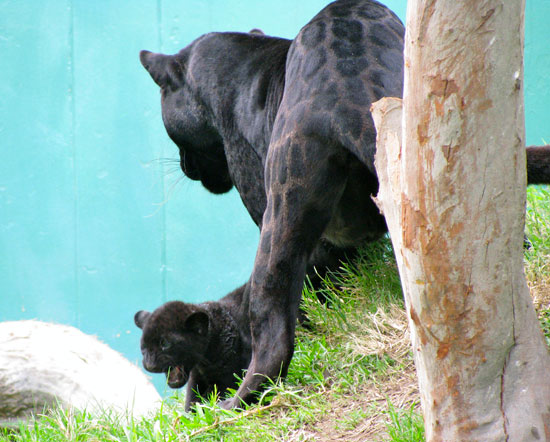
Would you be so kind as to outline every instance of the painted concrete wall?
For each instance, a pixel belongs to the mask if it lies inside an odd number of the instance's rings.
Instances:
[[[549,35],[550,19],[550,0],[526,0],[525,23],[525,97],[526,143],[537,145],[544,143],[550,143],[550,39]]]
[[[197,184],[182,178],[176,162],[177,150],[165,133],[161,121],[158,89],[138,61],[138,51],[145,49],[173,54],[204,32],[261,28],[268,34],[290,38],[328,2],[321,0],[280,0],[276,1],[237,0],[0,0],[0,321],[34,318],[75,325],[87,333],[94,334],[136,362],[139,358],[139,334],[133,323],[133,313],[141,308],[152,309],[168,299],[180,299],[192,302],[215,299],[248,279],[259,235],[234,190],[227,196],[211,196]],[[550,48],[546,32],[550,17],[550,0],[527,0],[526,81],[527,141],[534,144],[550,138]],[[385,2],[405,20],[406,0],[394,0]]]

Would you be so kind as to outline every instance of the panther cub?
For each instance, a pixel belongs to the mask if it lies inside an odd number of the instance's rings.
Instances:
[[[240,327],[240,298],[242,294],[242,288],[234,291],[219,301],[196,304],[173,301],[164,304],[151,313],[146,311],[137,312],[134,318],[135,324],[142,330],[141,347],[144,368],[148,371],[156,373],[166,373],[168,385],[172,388],[179,388],[187,383],[185,410],[189,411],[192,404],[198,401],[201,396],[206,397],[215,390],[222,396],[229,388],[236,388],[237,384],[236,374],[242,374],[242,370],[248,366],[251,354],[249,327]]]

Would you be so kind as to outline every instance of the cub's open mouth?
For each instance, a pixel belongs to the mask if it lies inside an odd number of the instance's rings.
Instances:
[[[175,367],[170,367],[168,372],[166,374],[167,381],[168,385],[172,388],[181,388],[186,383],[188,379],[188,375],[186,371],[180,365]]]

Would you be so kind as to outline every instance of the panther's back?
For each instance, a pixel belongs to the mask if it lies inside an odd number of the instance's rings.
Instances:
[[[302,29],[291,45],[287,61],[284,98],[279,111],[280,116],[293,124],[307,124],[306,132],[316,133],[321,137],[336,138],[359,158],[374,174],[375,129],[370,115],[367,111],[372,103],[385,96],[401,97],[403,92],[403,49],[404,27],[398,17],[380,3],[369,0],[342,0],[328,5]]]

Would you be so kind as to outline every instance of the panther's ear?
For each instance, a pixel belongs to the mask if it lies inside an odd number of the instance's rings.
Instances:
[[[134,319],[134,321],[137,327],[141,329],[142,329],[149,318],[151,314],[149,312],[145,311],[139,311],[135,314]]]
[[[209,317],[206,312],[199,311],[189,315],[185,322],[185,328],[193,331],[197,333],[202,336],[206,336],[208,332],[209,324]]]
[[[140,60],[145,69],[147,70],[157,85],[161,87],[168,87],[173,89],[181,85],[183,78],[183,70],[179,62],[175,58],[174,56],[150,52],[144,50],[140,52]]]

